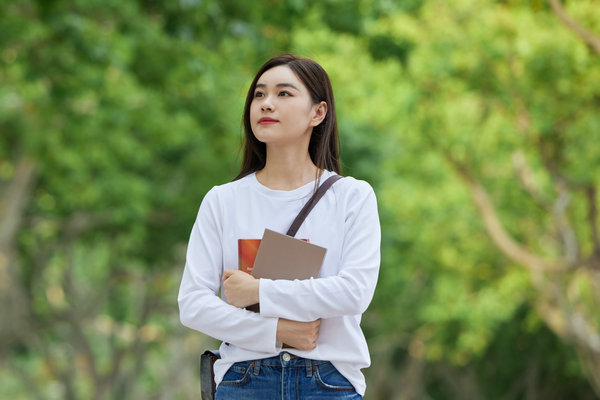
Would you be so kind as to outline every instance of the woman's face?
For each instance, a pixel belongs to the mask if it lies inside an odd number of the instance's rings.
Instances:
[[[250,120],[253,133],[258,140],[269,145],[287,145],[301,143],[308,145],[312,128],[322,122],[326,114],[327,106],[325,102],[314,104],[306,87],[288,66],[282,65],[266,70],[258,80],[250,107]]]

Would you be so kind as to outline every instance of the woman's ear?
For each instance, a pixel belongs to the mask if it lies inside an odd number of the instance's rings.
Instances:
[[[314,105],[314,112],[313,116],[311,120],[311,126],[315,127],[319,125],[325,118],[327,114],[327,104],[324,100],[318,104]]]

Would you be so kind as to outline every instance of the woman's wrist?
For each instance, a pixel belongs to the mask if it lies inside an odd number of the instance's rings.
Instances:
[[[255,280],[251,282],[252,284],[251,295],[253,302],[250,304],[255,304],[259,303],[260,299],[260,279],[255,279]]]

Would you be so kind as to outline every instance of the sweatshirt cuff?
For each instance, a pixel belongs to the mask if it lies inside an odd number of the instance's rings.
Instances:
[[[266,318],[267,322],[265,325],[264,335],[259,339],[258,351],[271,354],[279,352],[281,349],[281,344],[277,342],[277,332],[278,318]]]
[[[274,317],[272,310],[272,306],[270,302],[269,303],[269,298],[268,294],[273,284],[273,280],[261,278],[259,282],[259,296],[260,312],[261,316],[270,317]]]

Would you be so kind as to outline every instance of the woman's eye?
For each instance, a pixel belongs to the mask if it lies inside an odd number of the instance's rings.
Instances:
[[[262,97],[265,95],[261,92],[255,92],[254,98],[255,96],[255,98]]]
[[[286,91],[283,91],[278,94],[283,97],[288,97],[292,95],[290,93]]]

